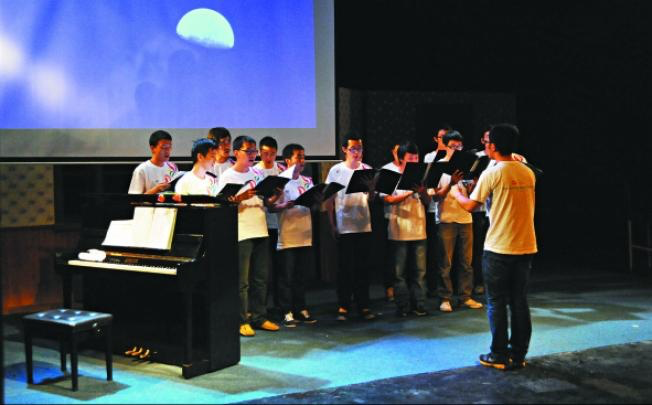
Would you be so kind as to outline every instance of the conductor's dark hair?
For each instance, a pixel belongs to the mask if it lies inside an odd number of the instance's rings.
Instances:
[[[510,155],[515,151],[518,144],[519,133],[518,129],[514,124],[504,123],[503,124],[499,124],[492,127],[489,133],[490,142],[494,144],[497,151],[502,155]]]
[[[149,145],[153,147],[157,146],[160,140],[167,140],[172,141],[172,136],[167,132],[163,130],[157,130],[150,135],[149,140]]]
[[[291,159],[295,151],[303,151],[305,150],[303,146],[299,144],[295,143],[290,143],[283,148],[282,155],[283,159]]]
[[[457,131],[453,130],[448,132],[442,137],[443,144],[447,146],[450,141],[453,140],[463,142],[463,138],[461,134]]]
[[[264,136],[260,141],[259,146],[262,148],[264,146],[278,150],[278,145],[276,140],[270,136]]]
[[[251,137],[247,135],[241,135],[237,137],[236,137],[232,145],[234,150],[238,150],[241,149],[244,143],[252,143],[256,146],[256,140]]]
[[[358,134],[354,132],[351,131],[346,133],[343,137],[341,142],[341,146],[345,148],[348,147],[348,142],[351,140],[358,141],[362,141],[362,137]]]
[[[419,150],[417,145],[413,142],[408,140],[400,144],[397,153],[398,159],[403,160],[406,153],[417,154],[419,154]]]
[[[202,138],[194,141],[192,146],[191,153],[191,157],[194,165],[198,159],[197,157],[200,153],[203,157],[207,155],[211,149],[217,149],[217,144],[211,139],[206,138]]]
[[[211,139],[218,143],[223,139],[227,138],[227,136],[230,140],[231,136],[229,130],[223,127],[214,127],[216,128],[211,128],[208,132],[207,138]]]

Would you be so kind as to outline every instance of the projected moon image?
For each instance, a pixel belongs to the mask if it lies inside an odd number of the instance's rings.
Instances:
[[[234,45],[234,32],[228,20],[218,12],[211,9],[201,8],[188,11],[179,21],[176,28],[177,34],[182,38],[188,41],[205,47],[223,49],[231,49]]]

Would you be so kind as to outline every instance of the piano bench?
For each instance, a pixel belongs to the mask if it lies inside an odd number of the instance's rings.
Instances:
[[[33,384],[32,340],[34,337],[55,339],[59,341],[60,352],[61,370],[66,372],[66,345],[70,348],[71,359],[72,391],[78,391],[78,356],[77,347],[79,342],[90,336],[104,335],[105,341],[105,351],[107,380],[112,381],[112,357],[111,328],[113,318],[112,314],[60,308],[23,316],[24,341],[28,384]]]

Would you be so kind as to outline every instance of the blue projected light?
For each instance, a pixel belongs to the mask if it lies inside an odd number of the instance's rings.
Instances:
[[[161,0],[157,1],[117,0],[71,1],[23,0],[1,2],[0,15],[0,129],[83,128],[209,128],[218,125],[234,128],[315,128],[317,123],[313,0],[251,1]]]

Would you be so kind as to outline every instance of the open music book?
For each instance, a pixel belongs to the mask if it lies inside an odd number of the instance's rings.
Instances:
[[[147,207],[139,206],[134,208],[134,217],[130,220],[115,220],[111,221],[105,238],[101,245],[108,246],[133,247],[163,250],[170,250],[174,233],[174,229],[176,221],[177,209],[169,207]]]

